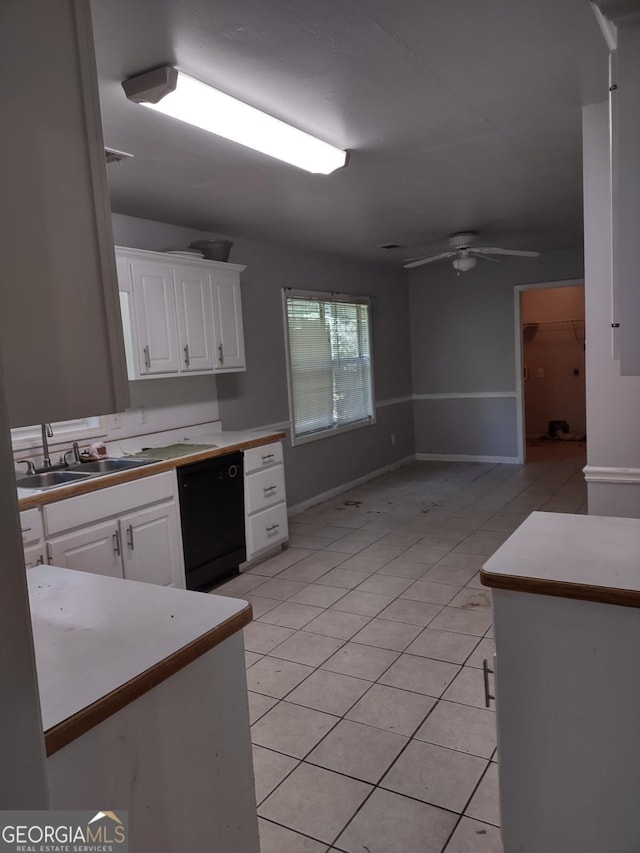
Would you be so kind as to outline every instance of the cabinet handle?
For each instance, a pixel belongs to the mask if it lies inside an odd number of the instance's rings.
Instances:
[[[220,364],[224,364],[224,359],[223,344],[219,344],[218,347]]]
[[[277,489],[277,485],[270,485],[272,486],[264,487],[263,491],[265,495],[276,490]]]
[[[113,544],[113,549],[116,555],[121,556],[121,548],[119,530],[116,530],[112,536]]]
[[[129,525],[127,529],[127,543],[131,551],[135,550],[134,549],[134,537],[133,526]]]
[[[32,528],[30,527],[26,527],[28,528],[21,528],[21,532],[24,533],[30,532]]]
[[[150,370],[151,366],[150,355],[150,350],[148,345],[145,345],[143,349],[144,356],[145,366],[147,370]]]
[[[489,675],[494,672],[489,666],[487,659],[483,659],[483,673],[484,685],[485,703],[485,707],[489,708],[491,707],[490,702],[495,699],[495,696],[490,693]]]
[[[188,367],[190,366],[190,357],[189,346],[187,343],[184,347],[185,366]]]
[[[265,528],[266,533],[271,533],[278,529],[280,525],[277,523],[274,524]]]
[[[46,545],[46,559],[48,564],[52,566],[53,558],[52,553],[51,546],[48,542]]]
[[[275,458],[275,454],[271,453],[270,454],[262,455],[262,459],[263,463],[266,463]]]

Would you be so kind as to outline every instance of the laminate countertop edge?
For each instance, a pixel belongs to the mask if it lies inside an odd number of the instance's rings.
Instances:
[[[213,447],[209,450],[186,454],[170,459],[151,463],[129,470],[97,476],[84,481],[18,498],[19,511],[30,509],[136,480],[176,469],[182,466],[225,455],[240,450],[244,451],[282,440],[287,434],[283,432],[275,432],[270,434],[256,437],[221,447]]]
[[[158,662],[98,700],[44,732],[46,756],[52,755],[187,666],[201,656],[217,646],[249,624],[252,619],[252,606],[248,603],[245,608],[212,629]]]
[[[480,574],[481,583],[486,587],[517,592],[558,597],[569,599],[640,608],[640,592],[636,591],[610,587],[543,579],[525,578],[514,575],[500,574],[494,574],[481,569]]]

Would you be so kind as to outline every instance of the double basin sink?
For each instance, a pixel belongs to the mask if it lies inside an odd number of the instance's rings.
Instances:
[[[142,459],[115,458],[111,459],[101,459],[96,461],[72,465],[65,469],[48,471],[25,476],[17,480],[17,488],[41,491],[48,489],[83,481],[90,478],[132,469],[156,462],[156,459]]]

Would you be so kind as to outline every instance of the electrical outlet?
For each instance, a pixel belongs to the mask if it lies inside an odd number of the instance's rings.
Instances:
[[[393,446],[395,446],[396,442],[396,437],[394,433],[391,433],[390,438],[392,447]]]
[[[108,419],[108,423],[109,429],[114,430],[122,428],[121,427],[120,413],[116,413],[111,415],[110,415]]]

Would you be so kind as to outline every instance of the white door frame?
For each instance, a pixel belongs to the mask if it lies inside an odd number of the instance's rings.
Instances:
[[[526,444],[523,381],[523,350],[521,312],[521,295],[522,291],[537,289],[546,289],[576,286],[584,286],[584,278],[517,285],[514,288],[515,353],[516,387],[516,406],[518,445],[517,457],[520,464],[525,463],[525,450]]]

